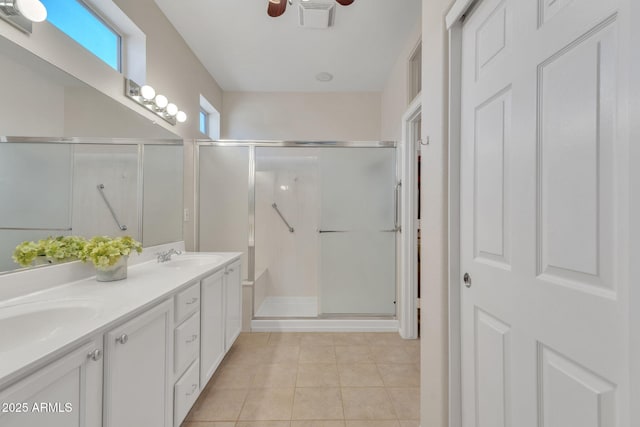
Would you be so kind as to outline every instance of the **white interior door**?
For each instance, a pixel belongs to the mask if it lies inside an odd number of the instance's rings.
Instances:
[[[462,422],[464,427],[598,427],[629,426],[628,267],[628,144],[625,117],[628,83],[625,79],[628,62],[628,14],[626,0],[539,0],[535,1],[481,0],[467,15],[462,27],[461,175],[461,279],[466,273],[471,278],[461,292],[462,366]]]

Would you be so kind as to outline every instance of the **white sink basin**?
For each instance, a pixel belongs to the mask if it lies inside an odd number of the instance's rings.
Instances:
[[[24,345],[45,341],[56,336],[61,331],[74,325],[96,317],[101,313],[99,306],[88,300],[55,301],[45,301],[19,304],[6,307],[0,307],[0,331],[2,331],[2,340],[0,340],[0,354]]]
[[[200,267],[215,264],[223,261],[223,258],[221,256],[209,254],[205,255],[188,254],[190,255],[184,255],[174,256],[171,260],[160,264],[163,266],[170,268],[185,269],[195,267]]]

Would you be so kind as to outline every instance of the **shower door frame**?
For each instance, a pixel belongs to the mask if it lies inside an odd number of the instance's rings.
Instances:
[[[350,149],[359,148],[396,148],[396,183],[400,182],[401,164],[401,155],[398,151],[398,144],[394,141],[283,141],[261,140],[225,140],[195,139],[194,144],[194,172],[195,206],[194,218],[196,226],[195,235],[195,245],[196,251],[200,251],[200,147],[248,147],[248,217],[247,276],[246,280],[255,284],[255,181],[256,159],[256,148],[346,148]],[[395,292],[397,304],[394,318],[398,320],[400,329],[402,328],[403,318],[398,315],[411,301],[401,301],[400,297],[410,294],[410,290],[398,289],[397,276],[396,272]],[[255,308],[253,302],[255,295],[252,295],[251,314],[251,320],[255,319]],[[404,209],[405,200],[401,198],[399,202],[400,210]],[[396,259],[396,271],[399,271],[402,260]],[[412,286],[404,280],[400,282],[400,287]],[[400,248],[396,240],[396,254]],[[256,289],[252,287],[252,294]]]

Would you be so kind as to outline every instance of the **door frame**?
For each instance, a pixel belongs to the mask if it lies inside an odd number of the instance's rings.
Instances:
[[[449,427],[462,427],[462,370],[461,347],[462,341],[461,308],[461,280],[460,276],[461,244],[460,239],[461,221],[460,200],[461,190],[460,173],[461,140],[462,64],[462,33],[465,14],[473,7],[483,0],[456,0],[446,15],[445,22],[448,33],[448,72],[449,86],[448,103],[449,107],[448,136],[449,147],[448,158],[448,222],[449,226],[448,235],[448,297],[449,305],[448,309],[449,333]]]
[[[402,142],[399,149],[400,154],[399,177],[401,184],[401,204],[400,223],[402,227],[399,234],[399,246],[400,256],[396,258],[400,261],[399,312],[399,332],[402,338],[409,339],[418,339],[417,289],[418,285],[418,277],[417,273],[418,263],[417,233],[418,223],[416,214],[419,201],[417,181],[416,155],[419,144],[415,125],[416,121],[421,120],[422,108],[422,98],[419,93],[411,103],[402,117]]]

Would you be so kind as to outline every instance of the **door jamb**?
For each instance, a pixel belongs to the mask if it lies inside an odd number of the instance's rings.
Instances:
[[[421,97],[419,93],[411,103],[402,117],[402,142],[400,150],[401,156],[400,162],[401,202],[401,219],[402,229],[400,233],[400,259],[399,332],[403,339],[416,339],[418,335],[417,292],[417,268],[418,264],[417,233],[418,224],[416,215],[418,203],[416,156],[418,142],[414,124],[421,117],[422,107]]]
[[[460,174],[461,139],[462,63],[462,31],[465,14],[476,4],[477,0],[457,0],[451,8],[445,19],[449,42],[448,65],[449,92],[448,99],[449,110],[448,133],[449,150],[448,157],[448,257],[449,263],[448,268],[449,278],[448,282],[449,364],[449,427],[462,427],[462,367],[461,350],[462,344],[460,268],[461,243],[460,238],[461,223],[460,200],[461,191]]]

